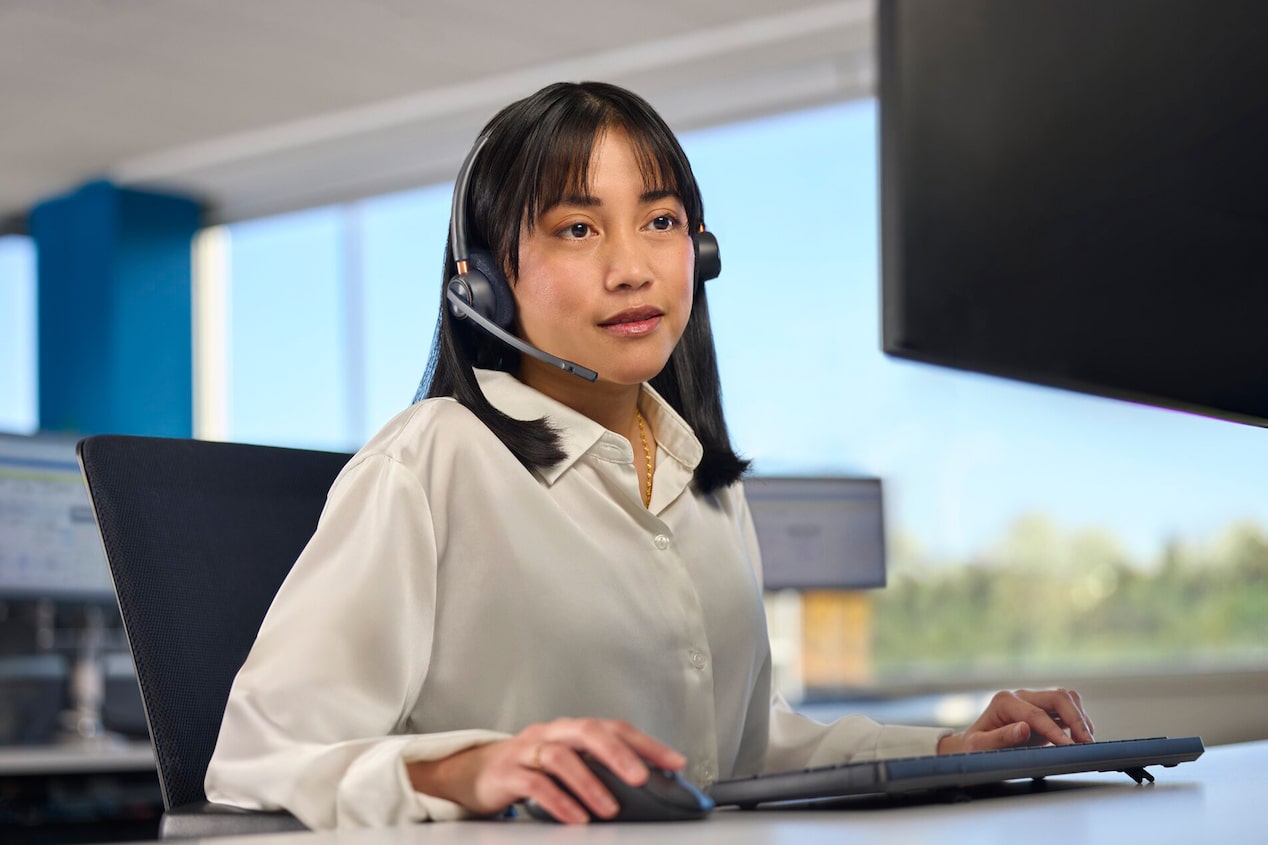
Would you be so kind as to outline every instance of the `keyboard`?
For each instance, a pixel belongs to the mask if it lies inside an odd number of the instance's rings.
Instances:
[[[968,787],[1009,780],[1088,772],[1122,771],[1138,782],[1155,780],[1145,767],[1152,766],[1170,767],[1197,759],[1205,750],[1200,737],[1170,738],[1161,737],[1097,742],[1062,746],[1020,747],[988,751],[870,761],[751,776],[716,782],[708,792],[718,806],[735,805],[747,808],[769,803]]]

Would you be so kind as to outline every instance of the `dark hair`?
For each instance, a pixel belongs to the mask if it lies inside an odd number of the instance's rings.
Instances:
[[[667,189],[681,197],[690,232],[703,225],[703,203],[690,164],[672,132],[650,105],[633,93],[603,82],[556,83],[502,109],[481,133],[488,138],[474,165],[467,198],[468,234],[472,246],[485,246],[512,280],[518,275],[521,227],[534,225],[539,214],[570,194],[585,194],[593,144],[606,130],[621,129],[629,138],[648,190]],[[445,300],[445,287],[457,270],[447,244],[441,288],[440,317],[427,368],[415,399],[451,396],[468,408],[528,467],[548,466],[564,458],[557,433],[545,419],[526,421],[511,418],[494,409],[480,389],[472,367],[515,372],[519,365],[519,353],[452,317]],[[738,480],[750,465],[732,449],[723,414],[720,383],[704,285],[695,285],[694,304],[683,335],[664,368],[649,384],[685,419],[703,445],[703,457],[694,474],[694,484],[705,494]]]

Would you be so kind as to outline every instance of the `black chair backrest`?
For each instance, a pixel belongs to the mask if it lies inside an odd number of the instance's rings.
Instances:
[[[330,485],[351,455],[280,448],[162,438],[102,435],[80,440],[77,450],[97,520],[141,690],[166,808],[205,800],[204,775],[217,738],[230,687],[252,644],[275,593],[314,530]]]

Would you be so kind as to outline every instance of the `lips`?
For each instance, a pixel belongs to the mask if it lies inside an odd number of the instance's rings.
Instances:
[[[663,312],[659,309],[652,307],[629,308],[601,321],[599,325],[603,327],[609,327],[632,323],[642,323],[663,316]]]
[[[623,310],[599,323],[600,329],[612,337],[631,339],[641,338],[654,334],[662,322],[663,311],[653,307],[640,307]]]

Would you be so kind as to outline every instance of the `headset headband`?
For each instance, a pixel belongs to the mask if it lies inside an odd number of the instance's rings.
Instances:
[[[466,265],[470,255],[467,236],[466,196],[468,192],[470,178],[474,163],[480,151],[488,140],[488,135],[481,135],[467,154],[458,173],[452,200],[450,226],[450,241],[453,258],[458,265],[458,273],[468,272]]]

